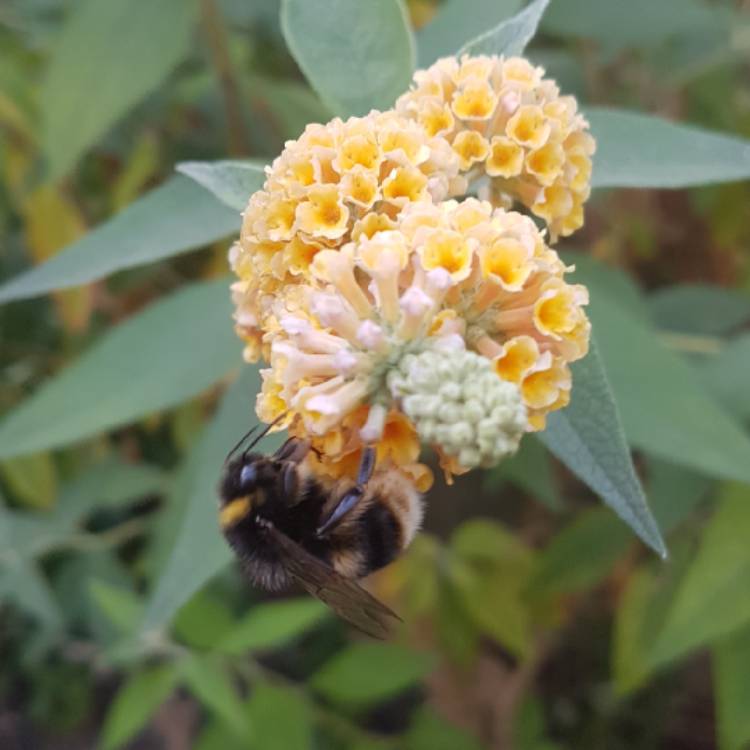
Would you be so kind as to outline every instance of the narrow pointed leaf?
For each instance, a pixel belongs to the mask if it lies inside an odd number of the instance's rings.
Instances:
[[[60,39],[49,63],[41,95],[44,150],[49,161],[51,177],[58,177],[70,169],[81,154],[109,130],[111,126],[161,83],[172,70],[190,51],[191,36],[197,15],[197,0],[164,0],[142,3],[135,8],[130,0],[84,0],[71,5]]]
[[[293,687],[273,684],[268,682],[260,682],[254,686],[248,707],[258,748],[265,750],[312,750],[317,746],[314,739],[315,717],[309,698]]]
[[[655,116],[608,108],[587,108],[586,113],[597,143],[592,181],[593,187],[632,187],[677,188],[747,179],[750,175],[750,141],[732,135],[717,133],[693,126],[675,123]]]
[[[392,106],[398,96],[408,88],[415,60],[414,43],[403,4],[398,0],[369,0],[362,2],[347,0],[283,0],[281,14],[282,29],[289,49],[308,80],[332,112],[341,116],[364,115],[373,108],[383,110]]]
[[[328,612],[322,603],[312,598],[304,598],[258,604],[238,622],[232,630],[214,644],[215,649],[222,653],[241,655],[250,651],[266,650],[278,648],[317,624]]]
[[[543,29],[546,33],[571,37],[586,37],[596,40],[608,51],[613,51],[629,45],[643,47],[659,44],[672,37],[694,33],[703,33],[724,25],[730,15],[729,9],[697,0],[661,0],[657,2],[650,0],[595,0],[554,0],[542,24]]]
[[[655,330],[640,318],[623,309],[612,299],[592,288],[590,312],[599,347],[620,411],[623,426],[631,444],[648,451],[654,455],[711,476],[750,482],[750,440],[732,413],[722,409],[703,385],[698,375],[685,360],[662,344]]]
[[[265,178],[263,167],[257,163],[227,160],[211,162],[182,162],[177,166],[177,170],[190,178],[212,193],[229,207],[242,212],[247,205],[249,198],[253,193],[262,188]]]
[[[719,642],[713,651],[714,678],[718,736],[720,750],[742,750],[750,744],[750,682],[747,677],[750,672],[750,626]]]
[[[210,657],[204,656],[192,655],[180,664],[181,674],[188,688],[203,704],[220,718],[240,736],[246,736],[249,731],[249,717],[246,709],[240,700],[228,670]]]
[[[750,334],[745,333],[734,338],[717,354],[698,365],[698,371],[702,381],[706,387],[732,414],[745,420],[750,419],[750,388],[748,388],[748,373],[750,373]]]
[[[750,598],[747,592],[747,583],[750,578],[750,547],[747,542],[750,537],[750,489],[741,485],[728,484],[714,514],[704,532],[699,549],[694,555],[678,590],[663,627],[655,641],[653,649],[654,660],[662,664],[675,660],[697,648],[717,640],[750,623]]]
[[[171,551],[159,576],[147,607],[142,628],[144,632],[158,630],[167,624],[182,605],[209,580],[231,561],[232,554],[219,529],[217,487],[227,452],[245,432],[257,422],[254,410],[255,396],[260,386],[260,379],[256,369],[247,367],[239,378],[224,395],[218,412],[186,460],[184,472],[177,484],[180,497],[173,500],[183,504],[181,515],[175,517],[176,533]],[[265,451],[277,443],[278,438],[270,438],[262,444]]]
[[[93,230],[49,260],[21,274],[0,287],[0,303],[37,296],[53,290],[69,288],[99,280],[115,272],[155,262],[205,245],[238,232],[242,217],[185,176],[176,176],[142,197],[130,206]]]
[[[520,8],[523,0],[473,0],[471,12],[467,12],[465,0],[448,0],[439,6],[439,10],[431,21],[417,33],[418,65],[423,68],[429,66],[442,56],[452,55],[471,39],[486,31],[488,26],[495,26],[510,18]]]
[[[228,282],[221,279],[192,285],[149,307],[107,333],[77,360],[50,379],[0,422],[0,457],[8,457],[61,446],[135,420],[149,413],[170,407],[208,388],[241,362],[240,346],[232,330]]]
[[[484,55],[499,55],[512,56],[522,54],[528,44],[534,36],[550,0],[534,0],[530,4],[517,14],[468,42],[461,48],[459,54]]]
[[[312,677],[311,686],[330,701],[343,705],[359,706],[377,703],[401,692],[426,676],[434,666],[433,660],[428,654],[415,651],[396,644],[370,642],[353,644],[339,653],[323,665]]]
[[[592,340],[591,352],[572,367],[574,384],[571,404],[565,409],[550,415],[547,428],[540,436],[545,445],[575,474],[588,485],[650,546],[662,556],[666,556],[666,549],[657,525],[649,508],[640,483],[635,472],[618,411],[595,341]]]
[[[142,728],[175,688],[178,678],[178,674],[174,665],[167,664],[146,668],[128,678],[118,692],[107,714],[102,731],[100,743],[103,750],[113,750],[122,746]]]
[[[750,295],[736,290],[705,284],[680,284],[660,289],[649,296],[648,302],[652,316],[657,326],[668,330],[709,335],[728,333],[750,319]]]

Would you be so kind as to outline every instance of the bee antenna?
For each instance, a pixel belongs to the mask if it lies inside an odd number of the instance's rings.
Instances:
[[[287,412],[284,412],[277,417],[263,429],[247,447],[243,453],[243,457],[254,448],[261,439],[267,435],[270,430],[287,416]]]
[[[260,425],[254,425],[249,431],[245,433],[229,452],[225,459],[225,463],[229,461],[229,460],[233,455],[248,438],[250,438]]]

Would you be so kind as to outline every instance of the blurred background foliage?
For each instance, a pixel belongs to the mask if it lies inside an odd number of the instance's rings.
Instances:
[[[214,488],[225,452],[252,422],[258,375],[241,363],[229,316],[226,249],[239,224],[237,213],[173,170],[178,161],[248,157],[265,164],[310,121],[326,121],[331,113],[306,83],[284,43],[277,0],[4,0],[0,13],[0,276],[27,286],[0,288],[0,299],[45,294],[0,308],[0,475],[0,747],[334,750],[529,750],[665,748],[740,750],[750,745],[750,377],[750,184],[738,181],[687,190],[596,190],[585,228],[565,249],[592,291],[595,330],[650,502],[671,551],[663,563],[532,437],[505,466],[432,491],[425,530],[405,557],[376,577],[372,585],[405,619],[392,643],[363,642],[307,597],[270,598],[244,584],[216,530]],[[584,105],[618,105],[750,138],[750,3],[738,0],[553,0],[528,53]],[[521,0],[412,0],[408,6],[423,65],[520,9]],[[685,165],[712,161],[698,149],[684,152]],[[336,27],[336,1],[322,21]]]

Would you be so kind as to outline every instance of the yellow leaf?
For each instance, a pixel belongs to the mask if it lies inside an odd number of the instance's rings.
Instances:
[[[121,173],[117,177],[112,189],[112,206],[116,211],[131,203],[146,184],[156,173],[159,166],[159,158],[158,141],[152,133],[145,133],[138,140],[132,150]]]
[[[57,492],[57,476],[55,466],[49,453],[39,453],[12,458],[0,462],[0,473],[11,491],[25,505],[39,509],[48,509],[54,504]]]
[[[22,202],[22,212],[24,220],[26,241],[31,256],[36,263],[41,263],[78,238],[85,230],[86,226],[83,216],[77,207],[60,188],[52,185],[43,185],[27,196]],[[54,293],[53,298],[61,321],[66,331],[77,332],[85,329],[88,323],[92,305],[92,295],[89,286]]]

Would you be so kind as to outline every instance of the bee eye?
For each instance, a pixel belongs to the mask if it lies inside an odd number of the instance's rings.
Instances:
[[[249,464],[242,467],[240,474],[240,485],[244,488],[249,489],[255,486],[257,478],[257,470],[254,464]]]

